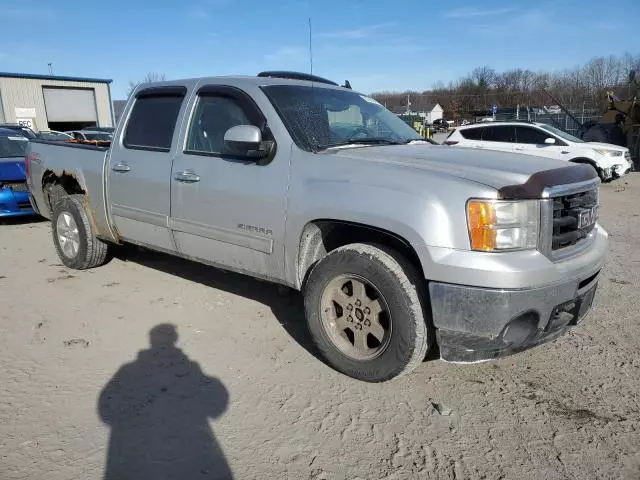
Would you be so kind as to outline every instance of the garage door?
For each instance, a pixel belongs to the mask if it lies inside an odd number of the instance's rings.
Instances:
[[[48,122],[97,122],[97,116],[94,89],[52,88],[43,88],[43,89],[47,118]]]

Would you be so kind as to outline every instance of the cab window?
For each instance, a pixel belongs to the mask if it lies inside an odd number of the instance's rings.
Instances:
[[[214,96],[200,96],[190,127],[187,142],[187,151],[219,154],[225,153],[224,136],[227,130],[237,125],[253,125],[248,116],[236,99],[228,96],[219,95]]]

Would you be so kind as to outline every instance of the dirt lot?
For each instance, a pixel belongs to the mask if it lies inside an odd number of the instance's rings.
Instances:
[[[364,384],[340,375],[313,357],[306,337],[299,296],[280,296],[275,286],[153,253],[133,251],[99,269],[83,272],[64,269],[53,251],[48,222],[0,225],[0,479],[129,479],[120,468],[124,464],[136,478],[211,478],[230,470],[235,478],[392,479],[539,479],[640,478],[640,340],[636,296],[640,282],[640,174],[633,175],[602,187],[601,223],[610,231],[611,251],[592,313],[584,325],[551,344],[493,363],[463,366],[428,361],[407,377],[383,384]]]

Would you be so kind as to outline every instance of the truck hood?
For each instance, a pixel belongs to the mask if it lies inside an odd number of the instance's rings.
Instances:
[[[443,174],[475,182],[498,189],[507,186],[524,184],[534,173],[568,166],[566,161],[495,151],[475,150],[450,146],[440,146],[428,144],[414,144],[412,145],[401,145],[362,147],[332,150],[325,152],[342,158],[372,162],[379,162]]]
[[[17,181],[26,180],[25,168],[24,164],[24,160],[18,160],[15,158],[0,158],[0,181]]]

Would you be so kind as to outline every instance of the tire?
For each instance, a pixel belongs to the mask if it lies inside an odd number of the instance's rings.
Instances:
[[[351,244],[332,251],[314,266],[307,280],[304,290],[304,299],[307,322],[311,336],[319,352],[326,362],[338,371],[356,379],[369,382],[381,382],[407,374],[423,361],[434,337],[433,330],[425,320],[425,309],[419,298],[427,298],[424,281],[411,264],[396,252],[385,247],[365,244]],[[356,291],[359,283],[365,285],[364,296],[358,297]],[[362,304],[358,304],[358,298],[363,298]],[[355,339],[364,339],[364,345]],[[356,343],[365,348],[357,349]],[[362,310],[357,305],[364,306]]]
[[[46,196],[52,214],[53,216],[53,207],[59,200],[68,195],[62,186],[62,185],[55,183],[49,183],[44,189]]]
[[[52,223],[52,231],[53,241],[58,255],[64,265],[70,268],[81,270],[92,268],[103,265],[108,260],[109,248],[108,244],[96,238],[91,228],[90,223],[82,202],[82,195],[70,195],[58,198],[53,206]],[[75,245],[77,243],[77,248],[68,248],[69,244]],[[77,237],[77,241],[68,240],[72,237]],[[63,240],[61,236],[67,239]]]

